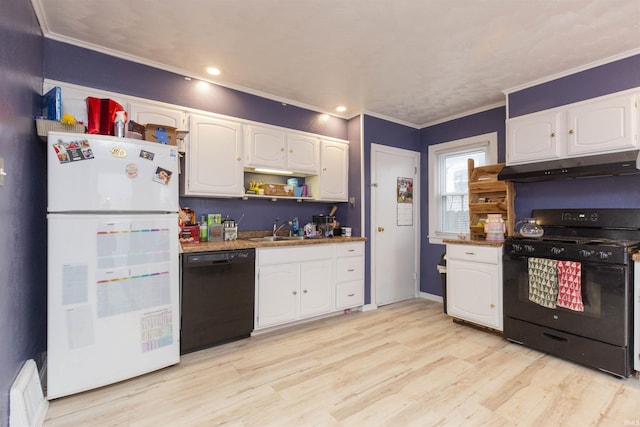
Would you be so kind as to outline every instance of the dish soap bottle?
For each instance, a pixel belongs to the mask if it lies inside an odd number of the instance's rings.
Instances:
[[[208,240],[208,224],[206,216],[203,214],[202,216],[201,214],[200,231],[200,242],[207,242]]]
[[[294,217],[292,221],[292,232],[293,236],[297,236],[299,232],[299,222],[297,217]]]

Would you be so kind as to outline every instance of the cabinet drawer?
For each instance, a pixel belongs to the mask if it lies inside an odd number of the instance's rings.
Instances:
[[[336,264],[337,268],[336,275],[336,279],[338,283],[356,280],[362,280],[364,276],[363,257],[349,257],[347,258],[338,258]]]
[[[498,264],[502,255],[502,247],[481,246],[461,244],[454,244],[446,246],[447,259],[455,259],[476,262]]]
[[[337,244],[336,254],[338,258],[342,257],[359,256],[364,256],[364,242],[356,242],[354,243],[345,243]]]
[[[338,285],[336,289],[336,309],[343,309],[364,305],[364,281],[355,281]]]
[[[257,262],[259,266],[266,265],[280,264],[300,262],[313,261],[332,258],[334,251],[334,245],[330,244],[315,244],[317,245],[299,246],[294,246],[283,248],[258,248],[256,252]]]

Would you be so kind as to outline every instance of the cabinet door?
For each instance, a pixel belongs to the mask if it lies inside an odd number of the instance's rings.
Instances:
[[[300,318],[308,317],[332,312],[334,308],[335,283],[333,277],[332,260],[323,260],[319,261],[302,263],[300,266],[301,270],[300,295]]]
[[[241,196],[243,192],[242,136],[242,126],[238,123],[218,119],[194,114],[190,116],[190,140],[185,159],[185,181],[183,196]]]
[[[320,148],[320,165],[321,169],[319,175],[306,178],[307,183],[311,188],[312,194],[310,194],[318,200],[335,201],[347,201],[348,197],[348,145],[341,143],[330,141],[322,140]]]
[[[569,118],[568,133],[568,156],[577,156],[632,149],[638,146],[636,125],[634,119],[636,95],[626,95],[585,103],[576,107],[569,109],[568,114]]]
[[[447,311],[449,315],[478,324],[490,327],[502,331],[501,276],[501,264],[487,264],[447,259]]]
[[[130,102],[129,118],[137,123],[144,125],[149,124],[156,124],[173,127],[180,129],[184,129],[185,125],[185,113],[181,110],[158,106],[153,104],[138,102]]]
[[[246,126],[247,131],[246,154],[246,159],[245,166],[254,167],[260,167],[281,169],[285,169],[286,163],[286,157],[285,136],[284,132],[272,129],[253,126]]]
[[[295,172],[299,172],[317,174],[319,167],[319,146],[320,144],[319,139],[303,135],[293,134],[287,134],[286,138],[287,144],[287,169]]]
[[[286,323],[298,319],[298,307],[300,279],[300,271],[299,264],[283,264],[259,267],[258,276],[257,299],[257,317],[256,328],[261,328]]]
[[[507,126],[506,161],[507,165],[520,164],[541,161],[557,159],[562,157],[566,139],[562,130],[564,127],[565,113],[555,111],[532,114],[508,120]]]

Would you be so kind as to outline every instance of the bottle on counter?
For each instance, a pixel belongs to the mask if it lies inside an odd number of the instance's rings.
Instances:
[[[125,136],[125,132],[126,112],[124,111],[118,111],[115,113],[114,126],[114,135],[118,137],[123,137]]]
[[[207,216],[203,214],[201,215],[200,228],[200,242],[207,242],[208,240],[209,229],[207,221]]]

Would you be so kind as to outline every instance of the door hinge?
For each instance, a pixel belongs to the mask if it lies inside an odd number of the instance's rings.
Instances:
[[[414,166],[414,175],[417,175],[417,168],[418,167]]]

